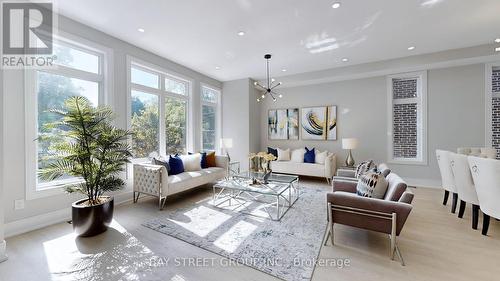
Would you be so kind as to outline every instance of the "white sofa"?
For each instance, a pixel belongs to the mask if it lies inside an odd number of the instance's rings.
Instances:
[[[301,163],[290,161],[273,161],[270,163],[270,167],[273,172],[279,173],[299,175],[317,177],[325,177],[329,184],[336,171],[336,154],[331,154],[326,157],[324,164],[314,163]]]
[[[133,180],[133,198],[135,204],[141,194],[145,194],[158,197],[160,211],[164,207],[167,196],[191,189],[196,187],[216,181],[227,176],[228,158],[225,156],[220,156],[216,155],[216,167],[211,167],[197,171],[184,172],[176,175],[168,175],[166,168],[162,165],[155,165],[148,163],[133,164],[134,177]]]

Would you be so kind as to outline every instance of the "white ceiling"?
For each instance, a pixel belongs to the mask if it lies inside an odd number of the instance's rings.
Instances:
[[[406,56],[492,43],[494,39],[500,37],[500,0],[342,0],[341,8],[332,10],[331,5],[335,0],[130,0],[58,0],[56,5],[61,14],[222,81],[249,77],[261,79],[265,74],[265,62],[262,55],[272,53],[271,70],[274,76],[286,75]],[[237,36],[238,31],[245,31],[246,36]],[[408,51],[408,46],[415,46],[416,50]],[[138,28],[146,29],[144,33],[137,32]],[[344,57],[349,58],[349,62],[341,62]],[[288,72],[282,72],[281,68],[286,68]]]

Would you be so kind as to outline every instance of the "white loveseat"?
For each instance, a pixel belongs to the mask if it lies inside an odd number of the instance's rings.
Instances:
[[[134,177],[133,180],[133,198],[135,204],[141,194],[145,194],[158,197],[160,211],[164,207],[167,196],[191,189],[196,187],[216,181],[223,178],[227,175],[228,159],[226,156],[216,156],[216,167],[211,167],[197,171],[189,171],[174,175],[168,175],[167,170],[164,165],[155,165],[148,163],[133,164]]]
[[[329,184],[336,171],[336,154],[329,154],[325,159],[324,164],[316,163],[306,163],[302,162],[292,161],[294,159],[287,161],[278,161],[280,160],[270,162],[270,167],[273,172],[279,173],[299,175],[317,177],[321,177],[325,178]]]

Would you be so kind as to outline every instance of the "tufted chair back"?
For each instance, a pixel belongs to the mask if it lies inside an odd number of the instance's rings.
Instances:
[[[440,150],[436,150],[436,154],[437,160],[439,166],[442,182],[442,187],[446,190],[457,194],[457,190],[455,185],[453,173],[451,167],[450,151]]]
[[[479,205],[479,203],[471,172],[469,166],[468,160],[468,156],[454,153],[450,153],[451,157],[451,166],[454,176],[454,180],[460,199],[464,201],[475,205]]]

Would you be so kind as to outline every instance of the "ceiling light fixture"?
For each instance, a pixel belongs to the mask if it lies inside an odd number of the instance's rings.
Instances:
[[[407,48],[410,52],[411,51],[415,49],[415,46],[411,46]]]
[[[283,72],[287,72],[287,69],[282,68],[284,69],[280,70]]]
[[[340,1],[336,1],[338,2],[334,2],[332,5],[332,9],[333,8],[335,9],[340,8],[341,4],[341,2]]]
[[[260,83],[256,81],[254,82],[254,86],[259,89],[263,90],[260,97],[256,99],[258,103],[259,102],[267,96],[265,95],[269,95],[272,97],[273,101],[277,100],[275,96],[282,98],[282,95],[275,92],[274,89],[282,84],[281,82],[275,83],[275,79],[271,79],[270,76],[269,60],[271,59],[271,54],[267,54],[263,57],[266,59],[266,85],[264,86],[260,84]]]
[[[500,38],[498,38],[496,39],[495,40],[496,43],[500,43]]]
[[[239,36],[244,36],[245,34],[245,32],[244,31],[240,31],[236,34]]]
[[[216,71],[217,70],[220,70],[220,66],[215,66]]]
[[[143,28],[139,28],[136,30],[142,33],[146,32],[145,31]]]
[[[495,49],[496,52],[500,52],[500,47],[498,47],[496,48]]]
[[[347,62],[350,60],[347,58],[342,58],[341,61],[343,62]]]

